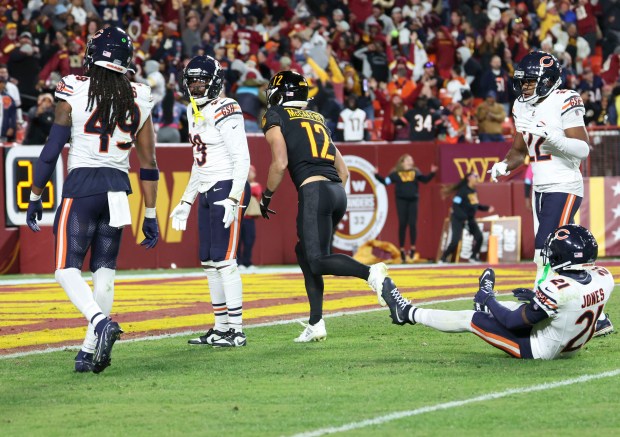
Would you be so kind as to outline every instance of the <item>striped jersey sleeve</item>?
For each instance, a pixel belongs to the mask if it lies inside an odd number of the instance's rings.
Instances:
[[[545,283],[542,283],[537,287],[533,301],[549,315],[549,317],[554,318],[557,313],[558,309],[557,290],[554,289],[556,288]]]
[[[224,121],[240,117],[240,118],[244,117],[242,111],[239,105],[235,100],[231,99],[225,99],[220,102],[221,103],[214,111],[214,125],[218,126]]]

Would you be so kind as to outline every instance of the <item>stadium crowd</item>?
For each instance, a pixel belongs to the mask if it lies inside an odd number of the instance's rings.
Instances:
[[[130,80],[150,84],[156,105],[153,114],[160,142],[187,141],[182,76],[183,66],[196,54],[212,54],[226,69],[226,95],[236,98],[243,110],[247,132],[260,132],[259,121],[266,107],[264,92],[270,75],[283,69],[300,72],[311,81],[311,107],[325,116],[336,140],[348,141],[371,140],[437,140],[449,143],[502,140],[512,129],[509,117],[512,102],[511,77],[515,66],[530,50],[541,49],[556,55],[563,67],[564,87],[579,90],[586,107],[586,125],[618,125],[620,102],[620,2],[613,0],[529,0],[518,2],[467,0],[270,0],[0,0],[0,141],[42,145],[53,122],[54,103],[52,94],[61,76],[81,73],[85,42],[102,26],[118,26],[126,30],[135,43],[135,67]]]

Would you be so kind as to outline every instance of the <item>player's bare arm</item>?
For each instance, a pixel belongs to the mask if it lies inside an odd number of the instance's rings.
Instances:
[[[511,148],[505,157],[504,161],[507,165],[507,170],[511,171],[517,168],[523,164],[528,152],[527,146],[525,142],[521,133],[517,133],[514,140],[513,144]]]
[[[151,117],[149,117],[137,134],[136,139],[136,148],[138,159],[140,164],[141,172],[145,171],[153,173],[157,173],[157,165],[155,151],[155,137]],[[145,200],[145,206],[148,208],[155,208],[156,204],[158,180],[153,178],[144,180],[141,176],[141,184]]]
[[[266,139],[270,145],[272,153],[272,160],[269,169],[266,187],[267,191],[273,193],[277,190],[284,176],[288,163],[288,158],[286,144],[284,137],[279,126],[274,126],[267,131],[265,135]]]
[[[521,133],[517,133],[512,146],[505,157],[504,160],[493,165],[492,169],[487,172],[491,174],[491,178],[493,182],[497,182],[499,176],[506,176],[513,170],[517,168],[524,163],[525,157],[528,153],[527,146]]]
[[[334,164],[339,176],[342,181],[342,185],[345,186],[349,177],[349,172],[347,167],[343,159],[341,154],[337,148],[336,149],[335,161]]]

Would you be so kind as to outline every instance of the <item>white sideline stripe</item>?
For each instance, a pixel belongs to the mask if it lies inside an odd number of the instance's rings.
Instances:
[[[412,410],[396,412],[357,422],[354,422],[337,427],[324,428],[313,431],[305,432],[293,435],[292,437],[315,437],[349,431],[370,426],[378,425],[395,420],[399,419],[462,406],[478,402],[482,402],[506,397],[517,394],[521,394],[542,391],[590,381],[593,380],[617,376],[620,375],[620,369],[617,369],[597,374],[584,375],[574,378],[525,387],[510,389],[499,392],[490,393],[472,398],[457,401],[453,401],[419,408]]]
[[[19,358],[27,356],[70,350],[78,350],[81,346],[78,345],[74,346],[66,346],[19,352],[5,355],[0,355],[0,360],[14,358]],[[145,337],[141,337],[124,340],[119,340],[117,344],[156,340],[186,336],[192,335],[204,331],[200,330],[198,331],[185,331]],[[251,324],[244,325],[244,329],[249,328],[267,327],[297,323],[307,321],[306,317],[299,318]],[[346,311],[342,311],[324,315],[324,318],[331,318],[380,311],[386,311],[385,307],[369,309]],[[456,297],[458,298],[440,299],[432,301],[420,302],[419,306],[447,302],[466,300],[470,300],[472,297]]]

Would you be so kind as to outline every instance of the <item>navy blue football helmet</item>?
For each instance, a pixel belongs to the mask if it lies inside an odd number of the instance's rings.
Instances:
[[[562,69],[556,57],[548,53],[541,51],[534,51],[525,56],[521,61],[515,70],[513,77],[513,88],[518,97],[518,100],[522,102],[536,102],[541,98],[547,97],[549,94],[560,86],[562,82]],[[536,85],[532,95],[527,96],[523,94],[523,90],[525,83],[530,81],[535,81]]]
[[[224,72],[219,62],[211,56],[197,56],[192,58],[185,68],[183,75],[183,87],[187,97],[192,97],[195,101],[197,105],[203,105],[219,96],[222,90],[224,82]],[[191,93],[189,86],[198,81],[203,82],[205,87],[204,91]]]
[[[593,265],[597,258],[598,252],[598,246],[595,238],[589,230],[579,225],[573,224],[568,224],[558,228],[548,236],[541,252],[543,264],[549,263],[551,268],[555,271],[562,270],[582,270],[586,267]]]
[[[83,62],[83,66],[86,73],[95,65],[123,74],[127,72],[133,57],[133,44],[131,39],[126,32],[117,27],[109,27],[97,31],[88,42],[86,47],[86,51]]]
[[[292,71],[282,71],[275,74],[271,79],[265,92],[269,106],[275,106],[280,105],[284,106],[303,107],[307,106],[309,88],[307,80],[302,75]]]

